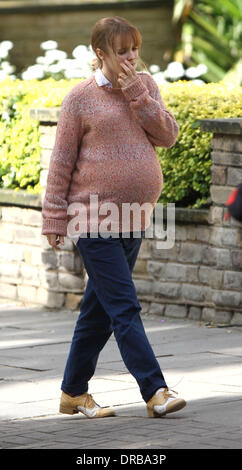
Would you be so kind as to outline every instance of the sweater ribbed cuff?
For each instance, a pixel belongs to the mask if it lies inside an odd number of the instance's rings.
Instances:
[[[52,234],[56,234],[64,236],[66,236],[67,232],[67,220],[57,219],[43,219],[42,229],[42,233],[43,235]]]
[[[147,89],[139,76],[136,80],[129,85],[125,87],[122,87],[122,89],[123,93],[128,101],[130,101],[135,100],[138,96],[147,91]]]

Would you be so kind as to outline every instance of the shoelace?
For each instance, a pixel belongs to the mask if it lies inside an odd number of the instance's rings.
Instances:
[[[171,392],[176,393],[174,394],[178,394],[179,393],[174,390],[166,388],[164,391],[164,395],[168,398],[174,398]]]
[[[86,394],[86,399],[84,405],[84,407],[89,408],[93,408],[95,406],[99,406],[94,400],[91,394]]]

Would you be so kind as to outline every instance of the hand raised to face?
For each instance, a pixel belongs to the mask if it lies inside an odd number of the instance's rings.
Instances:
[[[120,67],[121,65],[123,69],[123,72],[119,73],[118,78],[117,80],[120,86],[123,87],[130,85],[133,82],[138,78],[138,76],[133,65],[127,60],[123,61],[125,62],[120,63]]]

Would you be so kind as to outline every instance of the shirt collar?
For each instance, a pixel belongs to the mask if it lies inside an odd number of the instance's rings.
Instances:
[[[98,68],[95,72],[95,79],[98,85],[98,86],[102,86],[107,85],[110,87],[112,87],[112,83],[107,79],[100,68]]]

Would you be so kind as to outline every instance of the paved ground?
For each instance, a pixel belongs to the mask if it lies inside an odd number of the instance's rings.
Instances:
[[[27,308],[1,304],[0,309],[0,334],[1,338],[0,381],[0,448],[5,449],[188,449],[242,449],[242,443],[242,344],[242,327],[212,328],[194,321],[170,319],[162,317],[147,318],[143,316],[144,325],[150,341],[170,387],[178,391],[180,396],[187,400],[187,407],[179,412],[160,419],[151,419],[147,417],[146,408],[136,383],[125,367],[113,336],[110,339],[101,353],[95,377],[90,382],[90,392],[101,406],[113,405],[118,416],[99,420],[87,418],[80,414],[71,416],[58,414],[60,391],[60,385],[74,327],[78,312],[54,311],[46,311],[36,308]]]

